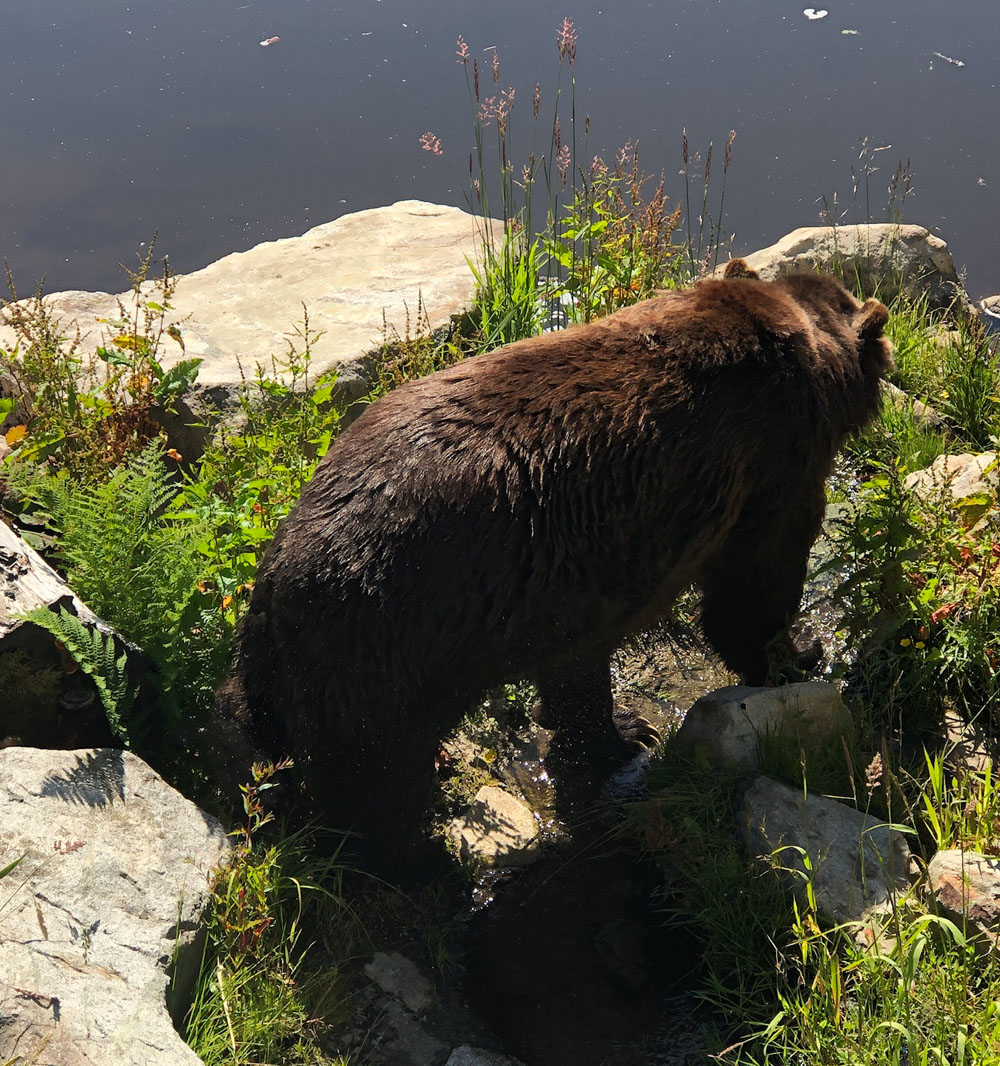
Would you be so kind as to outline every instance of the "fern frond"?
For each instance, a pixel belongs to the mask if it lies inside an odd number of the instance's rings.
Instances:
[[[56,611],[42,605],[20,616],[50,633],[61,643],[80,668],[92,679],[101,699],[109,725],[127,748],[130,743],[128,719],[135,700],[136,690],[128,675],[128,653],[124,649],[119,656],[114,636],[95,627],[86,626],[72,611],[60,604]]]

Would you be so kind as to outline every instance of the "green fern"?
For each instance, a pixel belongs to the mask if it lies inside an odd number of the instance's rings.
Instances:
[[[42,605],[20,616],[51,634],[62,643],[77,665],[91,678],[102,702],[109,725],[127,748],[130,744],[129,718],[135,702],[136,688],[128,676],[128,653],[124,649],[118,656],[115,636],[92,626],[84,625],[77,616],[65,606],[59,605],[56,611]]]
[[[206,522],[179,517],[172,508],[179,488],[165,461],[162,444],[156,440],[101,482],[84,482],[44,467],[15,464],[10,473],[15,494],[44,519],[54,538],[51,553],[76,595],[128,641],[141,647],[154,665],[162,737],[177,737],[181,718],[207,714],[213,685],[227,662],[227,636],[217,606],[209,602],[199,585],[206,575],[206,560],[200,548],[209,535]]]

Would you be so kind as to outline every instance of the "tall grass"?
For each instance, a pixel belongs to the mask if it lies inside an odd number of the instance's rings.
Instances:
[[[556,34],[557,70],[555,85],[546,108],[540,82],[526,94],[501,83],[501,60],[495,50],[485,70],[460,36],[456,52],[466,80],[475,143],[468,159],[468,206],[480,222],[480,261],[472,264],[477,284],[476,314],[480,332],[480,350],[529,336],[548,326],[594,318],[701,275],[715,266],[723,242],[722,229],[726,179],[732,162],[735,131],[726,140],[718,205],[712,206],[712,146],[707,147],[703,167],[698,153],[689,154],[686,130],[682,139],[686,207],[670,200],[662,173],[657,177],[642,171],[637,141],[627,141],[610,163],[590,151],[590,118],[579,114],[576,71],[578,35],[572,20],[566,18]],[[446,156],[439,136],[427,131],[420,139],[421,148],[437,156]],[[684,218],[686,238],[676,238]],[[530,98],[530,118],[522,101]]]

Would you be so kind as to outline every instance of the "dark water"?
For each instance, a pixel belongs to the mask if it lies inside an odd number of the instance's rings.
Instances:
[[[7,258],[23,291],[47,273],[47,288],[121,288],[119,261],[133,263],[135,250],[155,229],[176,270],[189,272],[231,251],[299,232],[343,213],[411,197],[463,205],[471,131],[470,106],[453,48],[460,32],[481,59],[494,44],[502,59],[501,84],[518,86],[520,117],[526,120],[532,85],[542,81],[543,109],[556,79],[556,30],[565,14],[574,17],[579,34],[577,73],[579,110],[592,116],[588,153],[611,153],[628,137],[640,140],[644,167],[668,172],[668,190],[680,191],[680,130],[686,124],[693,149],[738,130],[726,201],[726,225],[737,252],[767,244],[795,226],[817,223],[823,194],[849,205],[859,138],[892,147],[876,157],[881,168],[869,181],[872,214],[885,205],[888,180],[898,160],[911,160],[916,190],[905,216],[937,229],[949,242],[974,296],[1000,291],[1000,265],[994,252],[1000,216],[1000,138],[996,134],[1000,43],[995,0],[828,0],[828,17],[808,20],[801,0],[658,0],[654,2],[580,0],[563,7],[532,0],[477,4],[455,0],[130,0],[0,0],[3,49],[0,80],[0,255]],[[445,160],[420,151],[416,140],[427,129],[441,136]],[[865,190],[860,191],[857,221],[866,217]],[[261,49],[259,40],[277,35],[281,42]]]

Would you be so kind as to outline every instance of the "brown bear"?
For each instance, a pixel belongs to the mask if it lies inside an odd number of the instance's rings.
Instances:
[[[701,585],[704,634],[729,666],[754,685],[766,681],[768,643],[786,627],[800,600],[809,552],[824,513],[824,483],[842,441],[875,415],[882,374],[891,363],[884,305],[870,299],[863,306],[832,278],[813,274],[763,283],[738,260],[727,274],[619,311],[602,320],[519,342],[404,385],[368,408],[327,454],[273,541],[261,565],[222,704],[267,751],[294,755],[316,815],[328,825],[361,833],[370,865],[385,871],[417,835],[439,743],[490,686],[525,678],[536,684],[546,724],[557,730],[553,756],[604,772],[627,748],[613,723],[609,657],[624,639],[658,622],[686,586]],[[626,740],[648,739],[640,726]]]

